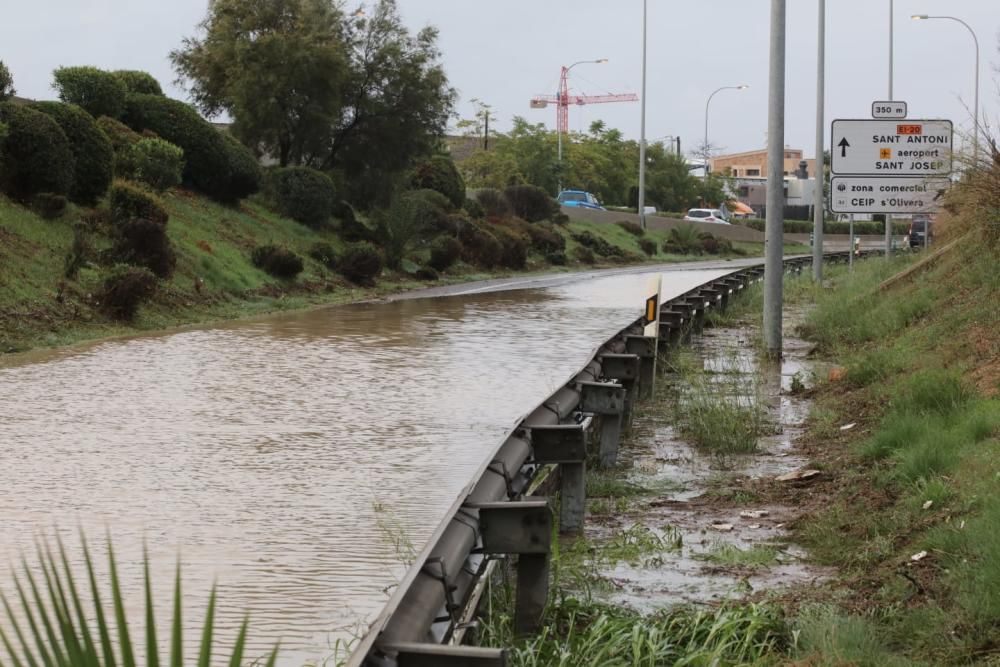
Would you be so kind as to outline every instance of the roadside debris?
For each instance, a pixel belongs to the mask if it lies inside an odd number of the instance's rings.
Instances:
[[[780,482],[799,482],[812,480],[821,475],[821,471],[812,469],[802,470],[781,475],[775,478],[775,481]]]

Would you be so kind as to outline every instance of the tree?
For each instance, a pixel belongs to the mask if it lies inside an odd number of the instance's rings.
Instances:
[[[10,71],[4,63],[0,60],[0,102],[1,102],[16,94],[16,90],[14,87],[13,77]]]
[[[440,64],[436,29],[428,26],[412,37],[401,21],[395,0],[379,0],[369,17],[359,16],[346,23],[346,39],[350,56],[349,73],[344,90],[344,110],[334,125],[327,143],[305,158],[306,164],[340,172],[354,200],[359,203],[372,203],[381,192],[385,204],[385,183],[407,169],[415,159],[433,152],[444,131],[454,103],[455,95]]]
[[[225,111],[234,118],[233,133],[245,143],[277,158],[281,165],[301,164],[328,143],[331,130],[343,115],[342,99],[348,75],[348,61],[344,19],[338,4],[329,0],[216,0],[200,27],[205,33],[203,39],[189,38],[170,56],[179,75],[188,82],[193,99],[201,111],[211,117]]]

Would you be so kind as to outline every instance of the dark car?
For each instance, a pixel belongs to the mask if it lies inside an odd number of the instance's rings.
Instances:
[[[927,245],[933,242],[934,235],[933,230],[933,217],[929,214],[914,214],[910,226],[908,235],[909,239],[909,244],[911,248],[924,247],[926,238]]]

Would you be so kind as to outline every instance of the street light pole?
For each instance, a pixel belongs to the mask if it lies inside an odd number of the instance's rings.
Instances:
[[[646,162],[646,108],[647,54],[647,0],[643,0],[642,47],[642,77],[640,142],[638,199],[637,205],[640,225],[644,230],[646,227],[645,202]]]
[[[558,189],[561,194],[562,188],[562,156],[563,152],[562,143],[562,132],[557,129],[557,163],[559,171],[558,180]],[[568,74],[571,69],[580,64],[590,63],[593,64],[601,64],[609,62],[607,58],[603,58],[595,60],[587,60],[575,62],[565,69],[564,76],[568,79]],[[559,94],[562,94],[561,89]]]
[[[889,0],[889,67],[888,90],[888,100],[894,102],[894,0]],[[891,214],[885,213],[885,230],[884,234],[885,250],[885,257],[887,261],[891,258],[892,252],[892,233]]]
[[[749,88],[749,85],[744,84],[736,86],[724,86],[717,89],[710,94],[706,102],[705,110],[704,129],[705,173],[708,174],[709,169],[708,165],[709,151],[709,110],[710,104],[715,95],[720,92],[726,90],[743,90]]]
[[[783,236],[784,209],[784,128],[785,96],[785,56],[786,0],[771,0],[768,147],[768,170],[767,203],[765,234],[765,274],[763,320],[763,336],[766,350],[772,357],[780,357],[782,346]]]
[[[949,16],[912,15],[912,20],[919,20],[942,19],[955,21],[963,25],[973,37],[976,54],[975,60],[974,123],[973,150],[973,162],[975,165],[978,161],[979,143],[979,102],[980,80],[980,47],[977,35],[968,23],[956,17]]]
[[[825,86],[825,0],[818,0],[818,41],[817,86],[816,137],[816,160],[814,194],[813,270],[813,278],[816,283],[822,282],[824,222],[825,215],[824,200],[825,177],[823,159],[824,142]]]

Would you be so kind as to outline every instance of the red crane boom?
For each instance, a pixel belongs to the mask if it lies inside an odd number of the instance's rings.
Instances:
[[[561,134],[569,134],[568,110],[570,105],[578,105],[619,102],[634,102],[640,99],[635,93],[598,95],[591,96],[585,95],[570,95],[568,87],[569,68],[563,65],[561,73],[559,93],[555,95],[538,95],[531,99],[531,108],[546,108],[550,102],[557,105],[557,131]]]

